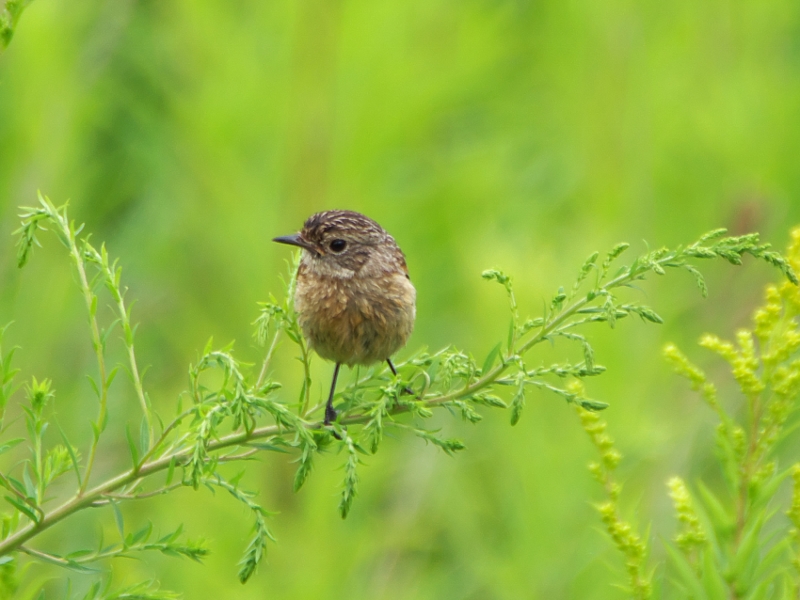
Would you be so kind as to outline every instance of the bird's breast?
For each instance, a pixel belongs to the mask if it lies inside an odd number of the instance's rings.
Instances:
[[[406,276],[399,272],[383,274],[377,277],[356,277],[345,279],[321,277],[301,267],[298,275],[295,302],[299,323],[310,346],[323,358],[350,365],[357,364],[368,364],[387,359],[405,344],[412,331],[415,317],[415,289]]]

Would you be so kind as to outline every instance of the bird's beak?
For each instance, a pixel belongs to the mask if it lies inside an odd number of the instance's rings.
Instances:
[[[297,246],[313,252],[317,252],[315,246],[303,238],[300,233],[273,238],[273,241],[279,243]]]

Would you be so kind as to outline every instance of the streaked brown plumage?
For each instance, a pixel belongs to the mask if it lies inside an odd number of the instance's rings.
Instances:
[[[303,333],[310,346],[322,357],[334,361],[336,365],[325,417],[326,425],[337,416],[331,404],[340,365],[366,365],[386,360],[394,373],[390,356],[405,344],[412,331],[415,317],[415,289],[410,281],[404,256],[394,240],[378,223],[359,213],[342,210],[333,210],[315,214],[307,219],[301,232],[290,236],[278,237],[274,241],[295,245],[304,249],[297,276],[295,307]]]

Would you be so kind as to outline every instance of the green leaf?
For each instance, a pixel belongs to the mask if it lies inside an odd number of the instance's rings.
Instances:
[[[150,439],[150,434],[147,417],[145,416],[142,420],[140,428],[140,448],[142,453],[146,454],[149,449]]]
[[[622,254],[626,250],[630,247],[630,244],[623,242],[616,245],[611,249],[607,255],[602,265],[603,275],[606,274],[612,262]],[[634,264],[631,268],[632,272],[633,271],[638,261],[638,257],[634,262]]]
[[[37,491],[36,486],[33,481],[30,475],[29,468],[30,463],[27,461],[23,468],[23,480],[25,487],[25,494],[28,498],[35,499],[37,496]],[[37,480],[41,478],[41,474],[37,474]]]
[[[293,482],[293,491],[296,492],[301,489],[310,473],[313,466],[313,454],[311,448],[304,447],[301,453],[301,456],[299,460],[299,466],[295,474]]]
[[[114,514],[116,524],[121,540],[125,540],[125,535],[124,520],[123,516],[117,502],[112,500],[110,503],[112,507]]]
[[[510,422],[512,426],[516,425],[518,422],[525,404],[525,398],[524,379],[520,377],[520,381],[518,385],[517,390],[511,402],[511,417]]]
[[[168,486],[170,485],[173,479],[176,463],[176,456],[173,455],[170,461],[166,477],[166,481],[165,485]]]
[[[698,241],[699,244],[704,244],[710,241],[713,241],[719,239],[727,233],[727,228],[717,228],[706,233],[701,236]]]
[[[726,583],[714,559],[714,553],[711,548],[705,547],[702,551],[702,580],[704,588],[710,598],[714,600],[727,600],[729,597],[729,591]]]
[[[792,473],[792,467],[789,467],[777,475],[772,477],[763,485],[758,486],[755,491],[754,495],[752,508],[757,509],[765,506],[769,501],[773,499],[779,487]]]
[[[674,567],[679,579],[687,589],[693,600],[718,600],[709,598],[702,583],[698,578],[693,568],[688,562],[684,555],[670,542],[664,541],[665,548],[671,563]]]
[[[287,448],[279,444],[272,443],[266,442],[248,442],[248,446],[256,448],[260,450],[267,451],[284,453],[288,453],[289,451]]]
[[[139,463],[139,452],[133,439],[128,426],[126,426],[126,436],[130,453],[132,458],[133,468],[137,467]]]
[[[80,472],[78,460],[73,447],[69,441],[65,433],[56,421],[56,426],[68,451],[73,469],[75,472],[79,489],[82,485],[82,478]]]
[[[582,408],[592,411],[599,411],[604,410],[609,407],[609,404],[604,402],[595,400],[587,399],[578,399],[577,401]]]
[[[43,562],[55,565],[65,569],[80,573],[85,573],[98,572],[100,569],[89,567],[65,558],[57,556],[52,556],[45,554],[40,554],[35,557]]]
[[[481,373],[485,375],[491,369],[499,354],[501,349],[501,343],[499,343],[491,349],[485,360],[482,368]]]
[[[25,438],[15,438],[8,441],[0,446],[0,455],[8,451],[13,448],[17,445],[25,440]]]
[[[152,523],[148,522],[148,523],[131,535],[129,535],[125,545],[128,547],[135,545],[141,541],[146,541],[149,537],[152,531]]]
[[[556,295],[551,302],[551,309],[554,313],[560,311],[562,307],[564,302],[568,298],[563,287],[559,287],[558,291]]]
[[[787,559],[791,558],[791,543],[789,539],[783,539],[772,547],[760,561],[754,574],[754,580],[759,581],[774,576],[783,571],[783,564],[778,563],[783,559]],[[772,574],[769,572],[774,568]]]
[[[106,389],[110,388],[111,385],[116,376],[119,371],[119,366],[115,366],[110,372],[107,377],[106,380],[105,387]]]
[[[357,466],[359,463],[356,452],[355,445],[350,437],[345,432],[343,442],[344,446],[348,453],[348,459],[344,465],[345,475],[341,497],[339,505],[340,515],[342,519],[346,519],[349,513],[358,491],[358,481]]]
[[[590,372],[594,370],[594,352],[592,347],[586,339],[584,338],[582,342],[584,354],[584,362],[586,370]]]
[[[106,349],[108,338],[113,331],[116,326],[120,323],[120,319],[115,319],[108,327],[101,332],[101,346]],[[110,381],[106,383],[110,386]]]
[[[14,477],[8,476],[7,478],[8,480],[19,494],[25,497],[26,493],[25,486]]]
[[[630,308],[644,320],[649,321],[653,323],[660,324],[664,324],[663,318],[661,317],[654,311],[648,307],[643,305]]]
[[[734,526],[734,522],[729,513],[713,493],[705,485],[702,481],[698,480],[696,486],[702,501],[702,505],[709,517],[714,530],[722,537],[727,538],[733,532]]]
[[[766,580],[759,583],[745,598],[747,600],[766,600],[769,598],[775,598],[773,591],[773,587],[770,580]],[[789,598],[789,596],[782,596],[782,598]]]
[[[472,398],[475,402],[487,405],[488,406],[496,408],[507,408],[507,404],[503,400],[497,396],[490,394],[478,394]]]
[[[86,376],[90,383],[92,388],[98,399],[101,397],[100,389],[99,388],[93,377],[89,375],[86,375]]]
[[[14,497],[10,496],[5,496],[5,499],[16,508],[25,515],[33,522],[38,524],[39,520],[38,514],[27,505],[18,500]]]
[[[737,580],[746,588],[749,587],[749,580],[754,566],[757,565],[759,556],[759,537],[766,514],[762,511],[758,516],[747,525],[743,534],[736,553],[731,563],[730,571],[737,576]]]
[[[694,276],[696,284],[703,298],[708,298],[708,288],[704,277],[700,271],[692,265],[685,263],[681,266]]]
[[[617,310],[615,305],[611,296],[609,296],[606,301],[603,307],[604,311],[604,315],[610,327],[613,329],[615,328],[617,316]]]
[[[83,600],[96,600],[100,594],[101,586],[101,582],[97,581],[92,584],[92,585],[85,596]]]

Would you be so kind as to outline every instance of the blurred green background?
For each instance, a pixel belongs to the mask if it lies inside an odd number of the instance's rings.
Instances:
[[[418,294],[418,321],[409,349],[456,344],[480,358],[506,334],[507,318],[503,290],[480,279],[482,269],[497,266],[514,275],[523,312],[536,317],[559,285],[569,285],[586,255],[628,240],[636,250],[691,241],[707,230],[724,225],[737,233],[756,230],[781,249],[800,213],[800,5],[789,0],[680,0],[669,2],[537,0],[275,1],[36,0],[22,17],[13,42],[0,57],[0,322],[14,321],[7,342],[23,346],[17,358],[25,376],[53,377],[58,422],[85,442],[96,407],[84,374],[94,370],[83,305],[62,248],[50,237],[22,272],[15,267],[13,239],[18,206],[34,204],[38,188],[58,205],[69,198],[73,216],[121,259],[139,327],[138,350],[150,393],[162,414],[172,415],[189,366],[210,336],[221,344],[234,339],[241,360],[260,360],[251,336],[257,302],[278,291],[289,251],[269,239],[297,230],[310,213],[333,207],[362,211],[379,221],[403,247]],[[531,394],[520,425],[510,428],[507,413],[493,412],[478,427],[443,418],[445,432],[465,439],[469,449],[453,459],[416,439],[390,439],[362,470],[360,497],[344,523],[336,513],[343,456],[325,456],[299,494],[290,491],[294,467],[284,455],[253,463],[246,480],[266,507],[279,513],[271,522],[279,542],[246,587],[236,581],[236,566],[252,526],[248,514],[230,498],[186,490],[124,509],[131,527],[150,520],[163,532],[183,521],[191,535],[209,538],[213,553],[204,566],[154,555],[113,565],[117,584],[154,577],[190,598],[518,599],[622,599],[623,562],[601,531],[592,503],[602,495],[584,467],[594,454],[571,409],[555,396]],[[660,359],[660,346],[674,340],[733,392],[722,365],[693,344],[704,330],[727,336],[746,324],[764,285],[779,274],[749,260],[743,268],[706,263],[711,298],[704,302],[685,273],[647,282],[634,294],[666,318],[662,327],[625,320],[612,332],[600,326],[588,332],[608,373],[589,382],[591,396],[612,403],[605,416],[625,458],[621,467],[626,515],[651,533],[656,558],[675,527],[664,481],[672,474],[713,477],[712,416]],[[123,424],[139,416],[130,386],[115,382],[109,438],[104,442],[98,475],[128,464]],[[116,535],[111,512],[104,508],[62,524],[38,543],[55,551],[91,546],[102,528],[110,541]],[[288,343],[275,368],[289,398],[295,398],[301,380]],[[323,397],[332,366],[316,359],[314,393]],[[24,573],[27,584],[67,575],[36,566]],[[543,347],[531,361],[553,362],[553,350]],[[71,574],[76,590],[88,580]]]

